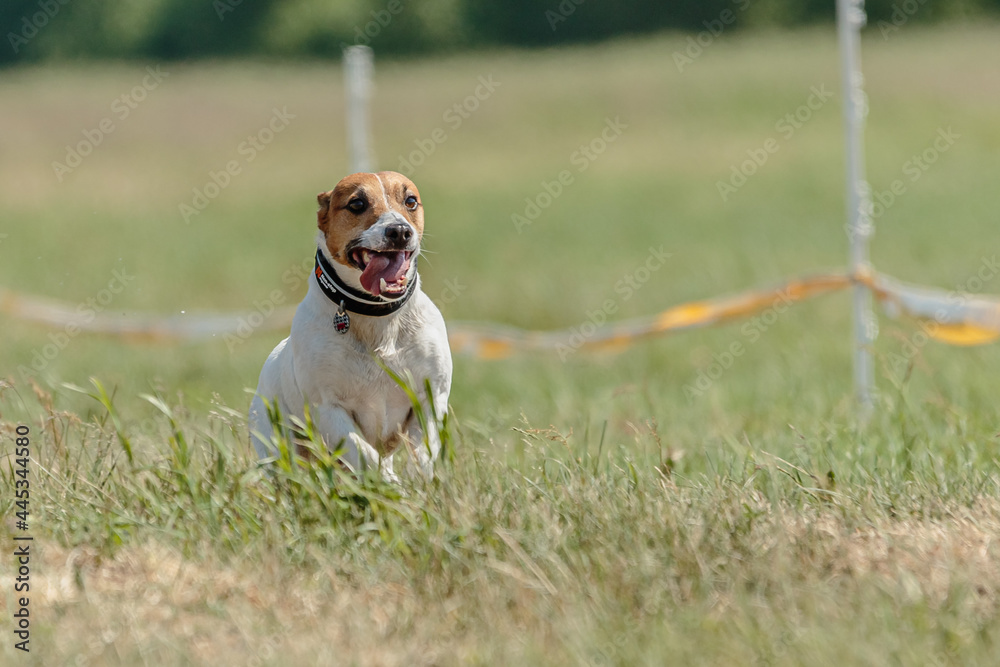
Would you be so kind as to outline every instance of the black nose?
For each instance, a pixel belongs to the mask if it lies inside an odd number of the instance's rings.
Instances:
[[[386,239],[393,244],[403,245],[409,242],[413,234],[413,231],[409,224],[402,223],[394,223],[387,226],[385,230]]]

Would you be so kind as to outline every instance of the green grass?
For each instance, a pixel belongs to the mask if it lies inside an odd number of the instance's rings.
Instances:
[[[454,454],[431,484],[396,489],[344,479],[323,465],[263,475],[251,460],[244,415],[261,363],[283,333],[260,331],[231,351],[221,339],[173,346],[131,345],[91,335],[76,335],[37,377],[24,378],[18,369],[49,341],[45,329],[4,318],[0,363],[0,426],[6,454],[18,422],[32,428],[32,655],[39,664],[186,664],[993,665],[1000,636],[1000,510],[996,346],[968,349],[921,343],[913,323],[882,318],[876,352],[879,398],[872,422],[858,424],[851,394],[849,296],[838,294],[794,306],[753,341],[739,324],[638,344],[618,356],[525,357],[496,362],[457,357],[452,402]],[[845,264],[843,168],[836,45],[830,30],[724,35],[681,74],[670,56],[686,42],[678,35],[551,52],[505,53],[379,65],[374,107],[375,149],[383,169],[439,126],[449,135],[414,175],[428,211],[424,287],[450,320],[486,320],[535,328],[577,327],[607,299],[618,299],[620,317],[653,313],[674,304]],[[61,184],[50,166],[145,75],[139,64],[9,70],[0,79],[0,285],[76,304],[96,296],[118,269],[136,277],[108,307],[117,313],[247,311],[277,288],[287,304],[302,298],[281,277],[311,255],[316,192],[331,188],[346,170],[339,70],[330,64],[165,64],[170,76]],[[995,66],[996,26],[906,31],[865,41],[864,63],[871,106],[867,137],[869,181],[882,191],[949,126],[962,137],[879,219],[871,254],[877,268],[902,279],[951,289],[966,283],[995,252],[995,157],[1000,149],[1000,85]],[[292,123],[188,226],[177,210],[276,108],[297,114]],[[718,182],[821,84],[837,92],[727,203],[717,193]],[[509,219],[567,168],[575,182],[520,235]],[[458,129],[450,130],[441,115],[491,73],[502,85]],[[569,156],[617,116],[629,126],[585,172],[577,173]],[[614,286],[660,245],[673,256],[632,299],[622,301]],[[746,349],[700,397],[685,391],[735,341]],[[0,540],[12,544],[15,508],[7,491],[0,496]],[[14,609],[6,559],[1,604]],[[90,377],[98,377],[110,397],[95,401]],[[15,659],[4,620],[3,660]],[[445,304],[447,280],[465,288]]]

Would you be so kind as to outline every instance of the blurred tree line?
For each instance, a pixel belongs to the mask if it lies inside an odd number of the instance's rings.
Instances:
[[[1,0],[0,21],[5,43],[0,49],[0,64],[83,57],[169,59],[229,56],[337,57],[345,45],[367,42],[382,55],[400,56],[501,46],[540,47],[669,30],[696,32],[760,26],[788,26],[833,21],[836,0],[551,0]],[[869,30],[894,24],[923,23],[949,18],[1000,15],[1000,0],[868,0]]]

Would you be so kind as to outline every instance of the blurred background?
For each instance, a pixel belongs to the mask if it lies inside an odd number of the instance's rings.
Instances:
[[[313,252],[316,196],[348,173],[341,53],[350,44],[367,44],[376,54],[371,120],[375,168],[405,171],[419,185],[428,215],[422,281],[449,320],[480,320],[537,329],[562,329],[657,312],[681,302],[774,283],[789,276],[845,267],[847,252],[840,84],[832,0],[588,1],[376,0],[364,2],[209,0],[15,0],[0,6],[0,287],[66,303],[86,319],[98,313],[196,318],[211,313],[256,313],[239,336],[178,344],[135,343],[3,318],[0,376],[21,389],[34,382],[52,392],[99,377],[126,399],[152,387],[199,402],[221,401],[243,411],[266,354],[286,333],[263,326],[277,309],[299,303]],[[868,3],[862,55],[871,110],[866,134],[869,176],[877,200],[874,266],[901,279],[961,291],[998,291],[982,268],[991,261],[1000,199],[994,178],[1000,138],[999,0],[880,0]],[[702,417],[741,423],[785,400],[843,409],[851,394],[850,308],[846,293],[802,304],[748,330],[739,324],[638,344],[618,356],[519,357],[501,362],[459,358],[453,400],[457,412],[490,429],[526,417],[533,422],[586,424],[684,416],[671,438],[701,440]],[[955,350],[914,340],[913,324],[883,321],[877,356],[880,388],[892,388],[903,377],[928,399],[990,404],[992,387],[979,369],[998,360],[994,347]],[[689,390],[722,365],[724,371],[696,393]],[[724,356],[736,342],[744,351],[730,362]]]
[[[339,58],[343,46],[367,38],[376,41],[380,55],[404,57],[510,47],[543,47],[596,42],[619,36],[652,34],[669,30],[699,32],[728,9],[735,15],[726,27],[759,29],[828,24],[834,19],[835,3],[828,0],[688,0],[666,3],[649,0],[625,0],[621,2],[518,0],[500,3],[477,0],[374,1],[272,0],[122,0],[110,3],[91,0],[43,2],[36,0],[8,0],[0,10],[0,24],[16,33],[22,20],[51,5],[61,16],[22,49],[0,51],[0,63],[35,62],[48,59],[111,58],[180,59],[214,57],[308,57]],[[1000,12],[1000,0],[875,0],[865,3],[870,22],[892,21],[894,11],[919,25],[957,18],[975,19]],[[374,35],[365,25],[386,11],[394,17]],[[400,11],[392,12],[389,5],[398,6]]]

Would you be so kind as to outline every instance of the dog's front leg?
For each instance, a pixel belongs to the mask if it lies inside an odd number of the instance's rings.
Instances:
[[[427,443],[424,439],[424,431],[415,418],[408,427],[405,436],[411,447],[412,455],[407,459],[405,471],[411,478],[420,475],[428,479],[433,478],[434,464],[441,447],[437,426],[432,421],[428,424]]]
[[[434,464],[441,450],[440,423],[444,416],[444,412],[447,408],[447,393],[436,397],[434,403],[438,413],[438,420],[432,417],[435,411],[428,411],[426,442],[424,430],[416,416],[412,416],[406,425],[405,436],[410,445],[413,456],[407,458],[406,473],[411,476],[419,474],[428,479],[432,478],[434,474]],[[424,405],[428,405],[425,399]]]
[[[397,482],[398,478],[393,471],[390,457],[383,459],[374,447],[366,441],[350,414],[341,407],[324,406],[315,408],[313,413],[314,423],[328,448],[333,451],[339,447],[344,450],[339,459],[358,475],[367,470],[378,471],[386,481]]]

